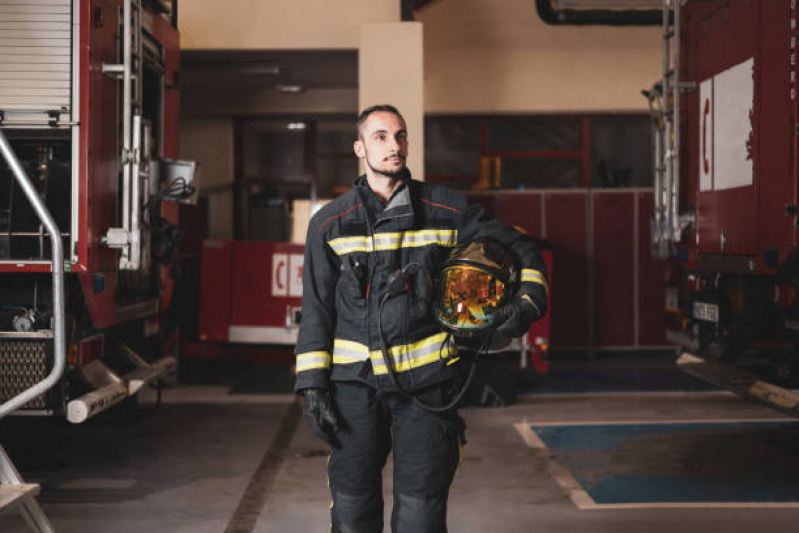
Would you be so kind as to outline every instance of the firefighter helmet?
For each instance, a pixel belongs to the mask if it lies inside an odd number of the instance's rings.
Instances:
[[[498,243],[488,240],[479,240],[455,248],[444,263],[437,275],[433,307],[435,317],[445,329],[457,337],[472,337],[482,334],[493,326],[495,313],[511,300],[518,286],[519,270],[514,255]]]

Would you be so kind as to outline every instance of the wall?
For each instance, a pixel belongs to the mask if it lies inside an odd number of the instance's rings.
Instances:
[[[391,104],[397,107],[405,119],[408,135],[409,146],[406,164],[414,178],[424,181],[424,95],[423,28],[419,22],[394,22],[362,24],[359,59],[359,110],[378,104]]]
[[[423,28],[423,113],[468,113],[645,112],[648,105],[639,92],[660,77],[661,44],[660,27],[548,26],[539,19],[533,0],[437,0],[415,13]],[[220,50],[359,49],[362,29],[373,22],[398,22],[400,0],[341,0],[333,3],[319,0],[233,0],[225,2],[194,0],[180,4],[180,25],[183,49]],[[232,181],[232,116],[253,114],[330,113],[356,115],[362,103],[357,89],[311,89],[301,94],[281,94],[273,91],[210,93],[183,86],[182,97],[184,158],[190,158],[189,146],[211,171],[215,179]],[[210,227],[212,235],[220,237],[232,234],[231,193],[212,194]],[[418,156],[423,142],[423,128],[415,124],[411,127],[413,150]],[[387,43],[400,56],[409,46]]]
[[[179,11],[182,49],[319,49],[340,48],[358,49],[359,27],[362,22],[397,21],[400,17],[400,0],[337,0],[333,2],[321,0],[228,0],[224,2],[217,0],[192,0],[188,2],[181,2]]]
[[[230,186],[233,180],[233,131],[231,118],[190,117],[182,116],[181,121],[180,148],[180,158],[198,161],[200,165],[200,191],[209,197],[209,238],[226,239],[233,237],[232,196],[233,192]]]
[[[504,113],[641,111],[647,109],[647,103],[640,91],[651,87],[662,72],[660,27],[560,26],[547,25],[538,17],[533,0],[439,0],[418,11],[415,17],[424,24],[425,54],[425,107],[428,113],[500,112]]]

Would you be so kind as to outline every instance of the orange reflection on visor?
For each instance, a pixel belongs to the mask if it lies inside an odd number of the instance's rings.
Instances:
[[[482,328],[489,324],[491,316],[501,305],[504,294],[504,283],[491,274],[475,267],[464,265],[458,265],[447,269],[442,272],[443,278],[439,284],[439,288],[437,312],[440,318],[444,323],[461,328]]]

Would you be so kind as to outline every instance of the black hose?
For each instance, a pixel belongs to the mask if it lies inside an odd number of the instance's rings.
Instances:
[[[491,335],[490,333],[477,352],[473,360],[466,380],[454,398],[446,405],[437,407],[426,404],[415,395],[415,390],[410,392],[404,389],[400,384],[390,357],[386,339],[383,332],[382,323],[383,307],[390,297],[396,294],[391,291],[387,291],[382,298],[380,303],[378,315],[378,329],[381,345],[381,352],[384,364],[387,368],[389,377],[400,395],[406,397],[410,396],[418,406],[427,411],[433,413],[443,413],[452,410],[461,400],[471,383],[476,372],[477,362],[482,354],[487,351],[491,341]],[[412,373],[412,366],[408,371]]]

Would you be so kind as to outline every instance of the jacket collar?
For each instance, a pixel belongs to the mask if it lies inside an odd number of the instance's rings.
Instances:
[[[411,177],[410,172],[406,170],[406,176],[403,183],[399,186],[390,199],[388,205],[383,206],[369,186],[365,175],[361,175],[355,180],[354,184],[364,205],[370,225],[374,231],[379,226],[390,226],[391,231],[401,231],[413,228],[414,213],[410,187]]]

